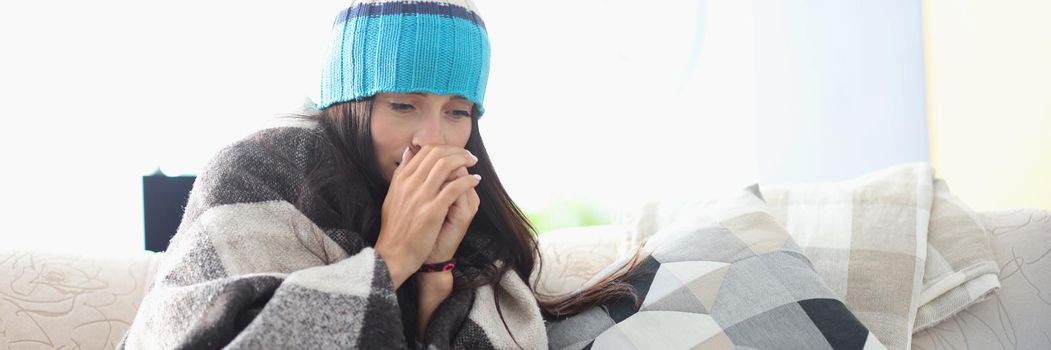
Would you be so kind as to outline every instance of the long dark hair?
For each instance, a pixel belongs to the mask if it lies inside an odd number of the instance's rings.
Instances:
[[[333,166],[313,168],[307,175],[307,186],[320,193],[328,194],[324,199],[341,218],[345,228],[360,234],[370,246],[375,244],[380,231],[381,210],[389,185],[380,172],[374,154],[371,131],[372,98],[367,98],[354,102],[343,102],[312,113],[290,115],[295,119],[303,119],[318,123],[325,140],[325,153],[333,155]],[[473,267],[473,274],[456,282],[453,290],[467,289],[496,284],[506,271],[513,270],[524,281],[529,281],[534,268],[542,269],[535,229],[505,190],[491,162],[478,127],[478,118],[473,116],[471,134],[465,148],[480,159],[470,172],[480,174],[483,180],[476,188],[480,201],[479,209],[468,229],[466,241],[472,237],[485,244],[478,246],[461,246],[456,253],[458,263]],[[567,297],[538,299],[544,318],[561,318],[584,311],[591,306],[622,298],[631,298],[637,306],[639,301],[634,289],[627,281],[632,277],[630,268],[621,273],[611,275],[588,289]],[[404,289],[415,290],[413,279],[408,279]],[[533,283],[530,287],[536,296],[536,287]],[[496,260],[504,262],[499,267]]]

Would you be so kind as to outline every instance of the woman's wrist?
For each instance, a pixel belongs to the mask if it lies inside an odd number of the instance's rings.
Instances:
[[[440,261],[442,262],[432,263],[426,262],[419,267],[418,271],[420,273],[424,273],[441,272],[450,271],[456,267],[456,261],[449,259],[451,260]]]
[[[441,303],[451,295],[453,287],[453,276],[452,271],[441,271],[439,272],[417,272],[414,277],[416,282],[418,297],[418,311],[419,313],[417,338],[421,340],[425,339],[425,333],[432,315]]]
[[[410,270],[398,263],[400,260],[394,257],[396,255],[383,251],[379,247],[375,248],[376,252],[384,262],[390,274],[393,286],[395,290],[399,289],[402,284],[416,271],[414,270]]]
[[[451,270],[449,271],[427,272],[417,272],[414,276],[417,284],[417,288],[421,296],[426,295],[442,295],[442,299],[453,290],[453,275]]]

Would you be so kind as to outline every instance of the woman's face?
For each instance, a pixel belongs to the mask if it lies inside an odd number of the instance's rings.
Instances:
[[[457,95],[439,95],[424,93],[382,93],[375,96],[372,109],[371,132],[376,160],[385,179],[390,181],[406,147],[411,145],[414,151],[418,151],[420,147],[427,145],[454,145],[465,148],[471,133],[473,103]]]

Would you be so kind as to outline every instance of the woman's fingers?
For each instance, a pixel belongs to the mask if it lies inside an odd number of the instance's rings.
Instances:
[[[468,204],[471,209],[476,213],[480,205],[480,198],[476,190],[472,190],[468,191]]]
[[[480,175],[475,174],[470,176],[462,176],[449,183],[440,191],[435,199],[436,204],[440,207],[449,207],[466,191],[477,186],[480,182]]]
[[[429,193],[438,193],[442,188],[461,167],[464,171],[461,176],[466,175],[466,169],[475,165],[478,161],[475,157],[471,156],[468,151],[460,149],[463,152],[452,152],[437,160],[423,181],[421,189]],[[423,176],[422,172],[416,176]]]
[[[469,187],[466,191],[456,198],[450,208],[450,210],[447,216],[447,221],[455,224],[456,225],[463,225],[466,227],[470,222],[474,215],[470,211],[467,192],[471,192]]]
[[[445,183],[451,182],[452,181],[462,176],[465,176],[470,175],[466,167],[460,167],[454,171],[445,179]],[[444,187],[444,183],[443,186],[441,187]]]
[[[450,182],[454,181],[459,178],[469,176],[467,168],[473,166],[477,161],[456,156],[451,156],[438,162],[428,175],[423,187],[431,193],[436,193],[446,186]]]
[[[405,172],[408,165],[414,156],[414,152],[412,151],[411,146],[407,146],[403,152],[401,160],[395,169],[392,177],[398,177],[399,174]]]
[[[441,160],[447,157],[459,154],[465,156],[465,159],[474,159],[469,151],[460,147],[444,145],[428,145],[413,153],[411,147],[407,148],[405,153],[403,153],[403,162],[399,164],[395,171],[395,175],[402,177],[409,178],[409,182],[421,183],[425,182],[436,165]]]
[[[465,148],[446,145],[426,145],[421,148],[417,155],[418,161],[414,172],[415,176],[422,172],[425,178],[427,172],[431,170],[440,159],[453,154],[468,154],[469,152]]]
[[[403,152],[403,157],[402,161],[396,169],[401,168],[400,172],[405,174],[401,176],[412,176],[417,170],[421,168],[421,163],[435,151],[440,147],[424,146],[418,151],[413,151],[411,146],[407,146],[405,152]],[[422,168],[426,170],[430,168]]]

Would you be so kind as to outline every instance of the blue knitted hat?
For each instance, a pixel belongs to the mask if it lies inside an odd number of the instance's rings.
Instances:
[[[381,92],[398,93],[417,92],[460,95],[474,103],[481,115],[489,67],[490,46],[484,24],[471,0],[429,0],[425,1],[391,0],[356,0],[345,10],[341,11],[333,26],[333,38],[329,60],[322,73],[320,100],[317,108],[323,109],[337,103],[369,97]]]

